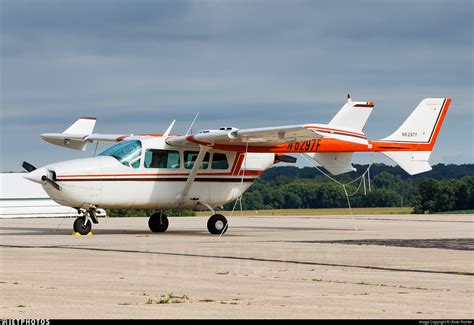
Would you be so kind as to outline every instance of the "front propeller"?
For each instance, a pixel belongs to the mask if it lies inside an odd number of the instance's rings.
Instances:
[[[26,171],[31,172],[37,169],[36,167],[29,163],[25,161],[24,161],[22,165],[22,166]]]
[[[24,176],[24,178],[37,183],[43,184],[46,182],[57,190],[60,191],[61,189],[59,184],[55,182],[55,173],[46,169],[43,167],[38,169],[34,166],[28,162],[24,161],[22,165],[22,166],[25,170],[29,172],[28,174]]]

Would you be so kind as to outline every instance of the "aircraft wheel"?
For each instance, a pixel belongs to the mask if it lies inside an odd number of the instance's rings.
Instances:
[[[219,214],[215,214],[209,218],[207,225],[208,229],[211,234],[222,234],[226,232],[228,227],[227,226],[227,219],[223,216]]]
[[[84,218],[86,217],[80,217],[76,219],[73,226],[74,231],[81,234],[82,235],[87,235],[91,230],[92,226],[91,222],[87,222],[87,224],[85,224],[86,219]]]
[[[150,230],[153,232],[164,232],[168,229],[169,223],[168,219],[166,215],[158,212],[159,213],[155,213],[149,218],[149,222],[148,222]]]

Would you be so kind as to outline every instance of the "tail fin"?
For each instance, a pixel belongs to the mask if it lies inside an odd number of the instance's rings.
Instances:
[[[350,95],[348,95],[347,102],[338,112],[327,125],[329,127],[340,130],[344,130],[361,135],[363,135],[363,130],[368,119],[374,107],[374,102],[352,102]],[[353,152],[337,152],[335,153],[308,153],[308,155],[320,164],[332,174],[337,175],[357,170],[352,165]],[[367,145],[367,141],[365,137],[361,138],[348,137],[347,135],[333,134],[329,134],[325,133],[323,137]]]
[[[382,152],[396,163],[409,174],[413,175],[431,170],[431,167],[428,161],[432,151],[445,116],[451,101],[449,98],[428,98],[421,101],[420,103],[403,124],[393,133],[389,136],[381,140],[381,142],[387,142],[387,144]]]
[[[374,102],[352,102],[350,95],[349,94],[347,102],[339,111],[328,124],[329,126],[346,130],[348,129],[357,131],[362,132],[367,121],[372,111],[374,106]]]

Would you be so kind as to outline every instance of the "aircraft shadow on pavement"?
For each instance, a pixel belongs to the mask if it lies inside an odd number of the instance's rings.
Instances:
[[[99,235],[131,235],[141,237],[154,237],[159,236],[163,237],[178,236],[203,237],[215,237],[206,230],[169,230],[164,233],[154,233],[147,230],[137,230],[115,229],[96,229],[92,231],[94,236]],[[37,227],[0,227],[0,236],[43,236],[58,235],[62,236],[66,235],[71,236],[73,232],[72,229],[67,229],[61,228],[57,230],[51,228]],[[226,232],[223,236],[231,237],[244,236],[246,235]]]

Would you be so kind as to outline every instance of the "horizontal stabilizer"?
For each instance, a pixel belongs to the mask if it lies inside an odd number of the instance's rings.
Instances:
[[[390,152],[381,152],[392,160],[410,175],[414,175],[428,171],[433,170],[428,161],[431,151],[394,151]]]

